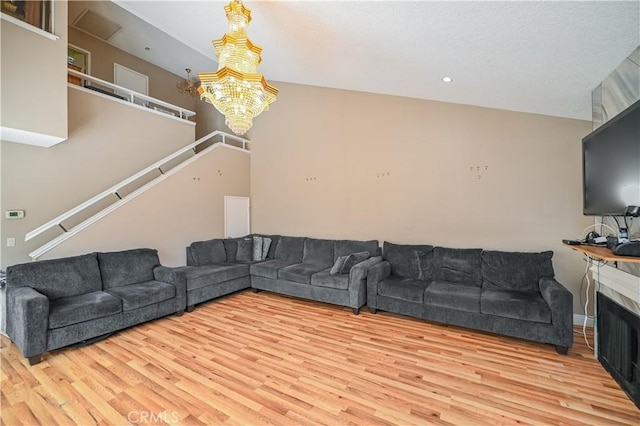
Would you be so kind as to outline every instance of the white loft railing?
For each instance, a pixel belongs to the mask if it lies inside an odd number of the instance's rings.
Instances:
[[[185,120],[197,114],[189,110],[131,90],[100,79],[68,68],[68,74],[80,79],[81,85],[70,83],[67,84],[72,87],[80,87],[110,96],[118,96],[115,98],[127,102],[142,108],[149,109],[174,116]],[[103,89],[102,87],[112,90],[113,92]]]
[[[47,252],[122,206],[144,192],[193,162],[215,149],[223,147],[249,153],[248,145],[251,141],[219,131],[215,131],[182,148],[95,196],[83,203],[65,212],[48,222],[26,234],[25,242],[54,227],[58,227],[65,232],[29,254],[34,261]],[[76,215],[109,196],[115,196],[119,199],[107,207],[70,229],[66,229],[63,225],[64,221]],[[155,170],[159,171],[160,175],[126,196],[120,196],[118,192],[138,179]],[[195,150],[197,146],[207,142],[213,142],[213,145],[209,146],[166,171],[161,168],[168,163],[191,150]]]

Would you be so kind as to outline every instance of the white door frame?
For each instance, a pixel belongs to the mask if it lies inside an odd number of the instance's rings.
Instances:
[[[228,200],[230,199],[243,200],[247,200],[247,224],[246,222],[247,235],[250,234],[250,197],[234,196],[226,196],[225,194],[224,199],[224,237],[229,239],[228,224],[227,218]]]

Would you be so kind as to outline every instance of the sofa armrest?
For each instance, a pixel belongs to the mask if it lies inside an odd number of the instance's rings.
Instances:
[[[49,301],[47,297],[31,287],[21,287],[13,288],[9,287],[7,290],[7,332],[9,336],[25,357],[31,357],[40,355],[46,351],[49,310]]]
[[[375,256],[377,257],[372,257],[353,266],[349,273],[350,277],[349,278],[350,282],[358,280],[366,279],[368,274],[369,269],[374,265],[379,263],[383,260],[381,256]]]
[[[566,347],[571,347],[573,342],[573,294],[561,284],[553,278],[542,277],[539,282],[540,291],[543,298],[547,303],[551,310],[551,318],[554,328],[562,340],[567,344],[562,345]]]
[[[360,262],[352,267],[349,272],[349,280],[348,284],[349,298],[349,306],[353,308],[355,313],[357,313],[360,307],[366,304],[367,299],[366,294],[367,289],[366,278],[368,273],[368,269],[381,261],[381,257],[374,257]]]
[[[189,266],[197,266],[196,263],[193,253],[193,249],[189,246],[187,247],[186,248],[186,265]]]
[[[177,310],[184,310],[186,306],[186,294],[187,288],[186,267],[178,267],[156,266],[153,271],[155,280],[171,284],[176,287]]]
[[[367,304],[370,310],[373,310],[377,308],[377,287],[380,282],[391,275],[391,264],[387,261],[381,261],[373,266],[368,270],[367,283]]]

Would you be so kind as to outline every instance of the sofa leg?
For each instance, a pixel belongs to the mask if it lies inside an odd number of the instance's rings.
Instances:
[[[185,310],[183,309],[181,310],[180,310],[176,312],[176,316],[182,316],[184,314]]]
[[[568,347],[560,346],[557,345],[556,348],[557,353],[563,355],[567,355],[568,353],[569,348]]]
[[[354,308],[353,307],[352,312],[354,315],[359,315],[360,309],[358,308]]]
[[[260,291],[260,289],[256,288],[252,288],[252,292],[255,293],[261,292]]]
[[[376,308],[372,307],[369,307],[368,309],[370,313],[375,314],[376,312]]]
[[[36,355],[28,357],[28,361],[30,366],[36,365],[37,364],[41,362],[41,358],[42,354],[37,354],[39,355]]]
[[[194,310],[195,306],[196,305],[188,305],[186,308],[186,312],[192,312]]]

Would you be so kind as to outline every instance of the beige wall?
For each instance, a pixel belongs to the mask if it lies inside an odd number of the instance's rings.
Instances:
[[[171,118],[91,93],[68,87],[69,109],[69,139],[51,148],[43,148],[7,142],[1,142],[2,182],[1,211],[9,209],[25,209],[26,217],[20,220],[7,220],[2,217],[1,241],[2,267],[31,260],[27,254],[59,234],[59,229],[52,230],[28,242],[23,241],[25,234],[67,210],[79,204],[182,147],[194,141],[195,129],[193,124]],[[16,247],[6,248],[6,237],[16,237]]]
[[[232,134],[232,132],[225,124],[225,117],[219,112],[216,109],[213,105],[206,102],[198,100],[195,107],[197,125],[196,126],[196,139],[203,137],[214,131],[218,130]]]
[[[186,78],[186,74],[179,76],[154,65],[119,49],[72,27],[69,27],[69,43],[91,52],[90,74],[96,77],[112,83],[114,82],[114,63],[117,63],[149,77],[149,96],[195,112],[195,105],[197,101],[178,92],[176,84]]]
[[[2,70],[0,74],[1,124],[5,127],[62,138],[67,138],[66,52],[67,48],[67,1],[56,1],[54,29],[59,40],[52,40],[4,20],[0,23],[0,43]]]
[[[282,83],[277,83],[281,94],[269,111],[258,117],[249,133],[252,144],[251,176],[252,230],[257,232],[332,238],[376,239],[402,243],[427,243],[446,246],[528,251],[554,250],[554,264],[558,279],[574,293],[574,313],[583,314],[579,301],[579,288],[584,265],[580,256],[561,245],[562,238],[577,238],[592,221],[582,215],[581,182],[581,138],[590,132],[590,122],[467,106]]]
[[[185,249],[191,242],[224,236],[224,195],[249,196],[249,185],[250,159],[249,154],[226,148],[218,148],[165,180],[48,253],[42,259],[56,258],[96,251],[124,250],[139,247],[149,247],[158,249],[162,264],[169,266],[186,265]]]

